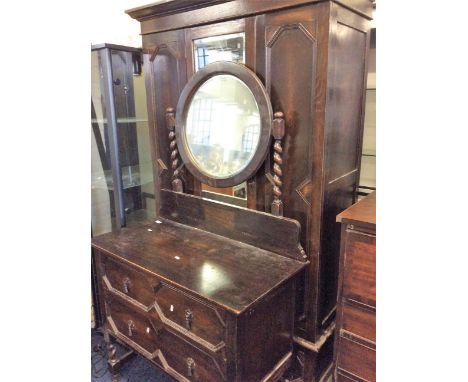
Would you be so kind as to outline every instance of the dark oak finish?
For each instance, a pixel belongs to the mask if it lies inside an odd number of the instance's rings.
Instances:
[[[105,306],[107,336],[110,334],[153,362],[179,381],[276,381],[292,359],[295,292],[296,276],[307,264],[245,243],[161,218],[156,222],[151,222],[93,238],[92,244],[97,256],[98,274]],[[275,218],[286,232],[294,222],[287,219],[240,208],[242,214],[260,214],[256,221],[265,226]],[[118,363],[110,357],[114,379],[118,381]],[[258,241],[269,240],[260,232],[256,232]],[[163,191],[177,197],[186,195],[170,191]],[[108,339],[110,355],[114,355],[114,348]],[[262,340],[252,342],[252,337]],[[290,251],[295,249],[297,240]]]
[[[223,308],[236,313],[242,312],[261,296],[277,286],[287,277],[291,277],[302,269],[305,264],[265,250],[201,230],[178,224],[166,219],[161,219],[162,224],[151,223],[130,229],[123,229],[118,232],[110,233],[93,238],[93,248],[115,257],[121,262],[135,268],[135,263],[143,270],[198,296],[209,300]],[[207,274],[214,278],[206,283]],[[136,277],[130,281],[134,283],[140,278]]]
[[[164,117],[166,108],[175,106],[185,85],[194,76],[193,39],[245,31],[245,64],[261,80],[269,96],[273,111],[282,111],[284,118],[284,135],[281,140],[281,146],[272,144],[263,164],[247,181],[248,208],[268,213],[277,213],[300,223],[300,250],[294,250],[290,256],[298,260],[305,255],[310,262],[299,276],[296,288],[295,352],[288,363],[294,364],[299,357],[304,381],[317,382],[330,370],[338,285],[340,224],[336,222],[336,216],[355,202],[360,163],[368,44],[372,2],[365,0],[326,1],[322,0],[247,0],[192,2],[176,0],[126,11],[141,22],[144,51],[148,57],[145,62],[152,68],[147,72],[148,110],[152,124],[154,162],[159,166],[155,176],[159,216],[198,228],[240,240],[253,229],[271,233],[266,243],[279,246],[278,254],[289,256],[281,246],[289,235],[280,233],[274,225],[259,227],[255,217],[236,211],[232,217],[221,203],[211,204],[192,198],[201,195],[201,183],[187,171],[180,171],[186,196],[171,194],[170,152]],[[282,203],[274,202],[280,194]],[[248,244],[258,245],[251,238]]]
[[[300,227],[297,221],[288,218],[276,217],[266,213],[254,211],[217,202],[186,194],[179,194],[166,190],[161,190],[161,205],[160,216],[186,225],[215,233],[243,243],[249,244],[265,250],[272,251],[280,255],[303,261],[308,259],[299,241],[300,233]]]
[[[342,222],[342,234],[338,304],[337,317],[337,335],[335,341],[335,375],[337,381],[355,380],[372,382],[376,381],[376,296],[375,292],[376,282],[376,218],[375,214],[376,194],[375,192],[337,216],[337,221]]]
[[[279,1],[263,0],[239,0],[235,1],[229,0],[206,0],[208,1],[198,0],[193,2],[193,6],[189,6],[184,9],[183,6],[190,2],[186,0],[175,0],[172,5],[167,5],[165,9],[161,9],[158,4],[140,7],[131,9],[125,12],[142,23],[142,34],[156,33],[186,27],[192,27],[208,22],[217,22],[229,20],[243,16],[259,14],[268,12],[306,4],[311,4],[323,2],[325,0],[283,0]],[[372,17],[372,2],[367,0],[341,0],[335,2],[369,19]]]
[[[176,136],[181,156],[187,169],[200,181],[213,187],[228,187],[237,185],[254,175],[264,160],[269,146],[273,114],[269,98],[265,90],[263,85],[254,72],[243,65],[231,62],[219,61],[210,64],[197,71],[190,79],[184,88],[181,94],[177,105],[176,118]],[[194,95],[201,85],[214,76],[223,74],[232,75],[241,81],[249,88],[253,95],[259,110],[260,120],[260,132],[258,144],[254,154],[245,168],[229,177],[223,178],[215,178],[208,175],[201,170],[193,162],[190,155],[186,135],[186,125],[187,115]]]

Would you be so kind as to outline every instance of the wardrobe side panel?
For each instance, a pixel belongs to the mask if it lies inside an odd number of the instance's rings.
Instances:
[[[356,188],[359,178],[359,170],[364,113],[366,80],[367,74],[367,56],[370,34],[369,21],[361,16],[333,3],[331,13],[328,80],[326,118],[326,134],[325,189],[322,226],[321,247],[320,284],[318,323],[324,329],[334,318],[336,306],[340,231],[340,224],[336,222],[336,215],[353,204]]]

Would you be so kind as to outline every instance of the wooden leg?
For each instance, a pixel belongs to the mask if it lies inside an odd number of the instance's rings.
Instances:
[[[295,337],[297,356],[302,369],[302,376],[303,382],[329,382],[333,371],[333,333],[334,325],[332,325],[327,332],[314,343]]]
[[[116,348],[114,344],[112,343],[107,329],[105,329],[104,332],[104,338],[107,346],[108,356],[108,366],[110,373],[111,371],[112,378],[112,382],[119,382],[120,378],[120,363],[116,356]]]

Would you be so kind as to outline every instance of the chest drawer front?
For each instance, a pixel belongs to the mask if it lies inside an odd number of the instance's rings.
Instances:
[[[159,320],[134,308],[117,297],[106,293],[106,312],[108,325],[115,335],[147,358],[158,364],[179,381],[226,381],[226,363],[224,359],[224,351],[214,355],[198,349],[191,344],[174,333]]]
[[[105,304],[106,308],[107,324],[117,337],[135,347],[148,358],[154,358],[158,348],[158,337],[162,328],[152,321],[143,313],[136,309],[130,307],[119,299],[106,294],[106,300]]]
[[[169,330],[162,330],[159,336],[159,340],[161,355],[161,360],[164,359],[163,364],[166,364],[180,375],[190,381],[208,382],[209,381],[226,381],[226,363],[223,359],[223,354],[213,354],[201,350],[195,347],[188,342]]]
[[[162,282],[155,291],[157,307],[150,312],[167,325],[207,347],[212,351],[216,351],[224,345],[226,334],[226,313],[223,311],[191,296]]]
[[[376,354],[375,350],[349,339],[340,336],[340,342],[338,354],[338,360],[337,364],[338,370],[342,369],[347,372],[353,374],[370,382],[376,382]]]
[[[375,342],[376,340],[376,317],[375,312],[372,312],[363,308],[359,308],[348,304],[343,302],[342,311],[342,328],[348,331],[366,339]]]
[[[113,293],[122,294],[138,302],[146,307],[151,306],[155,302],[154,293],[154,288],[158,285],[159,281],[157,278],[138,270],[123,263],[116,261],[110,257],[106,256],[102,256],[103,281],[106,289]]]
[[[375,307],[376,301],[376,239],[374,235],[367,234],[354,231],[349,231],[347,237],[345,247],[344,275],[343,284],[343,297],[353,299]]]

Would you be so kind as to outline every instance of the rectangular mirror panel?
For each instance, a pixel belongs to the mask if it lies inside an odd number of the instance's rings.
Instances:
[[[193,40],[194,52],[195,71],[196,71],[213,62],[218,61],[229,61],[241,63],[245,63],[245,33],[235,33],[226,35],[214,36]]]
[[[202,38],[193,40],[195,71],[196,71],[213,62],[218,61],[230,61],[240,63],[245,63],[245,34],[244,32]],[[214,188],[202,183],[202,196],[209,199],[223,202],[245,207],[247,207],[247,188],[246,181],[236,186],[224,188]]]

